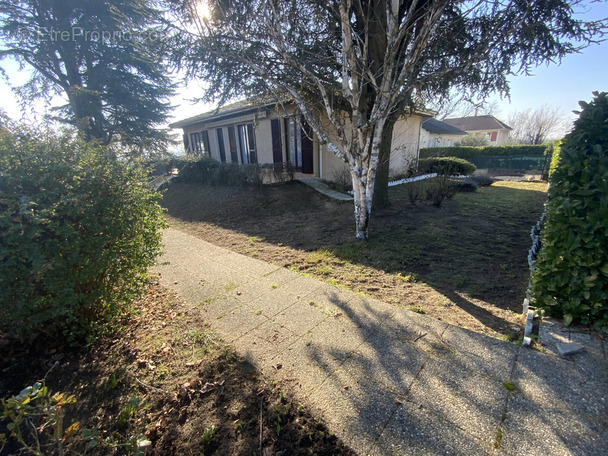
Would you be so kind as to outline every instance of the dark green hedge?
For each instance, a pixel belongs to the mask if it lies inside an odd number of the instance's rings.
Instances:
[[[423,158],[418,161],[418,171],[421,173],[436,173],[440,175],[445,175],[449,176],[456,175],[468,175],[473,173],[476,169],[475,165],[463,159],[454,157],[438,157],[434,158]]]
[[[140,294],[146,285],[146,273],[161,250],[161,230],[164,225],[158,194],[150,189],[146,176],[139,166],[121,162],[107,149],[45,132],[31,131],[22,126],[11,125],[0,129],[0,332],[29,338],[39,334],[75,341],[119,322],[129,311],[129,302]]]
[[[547,152],[548,143],[541,145],[525,145],[503,146],[488,146],[474,147],[468,146],[424,148],[420,149],[420,157],[424,158],[448,156],[461,158],[470,160],[475,157],[482,156],[504,156],[519,155],[523,156],[536,155],[543,155]]]
[[[597,329],[608,331],[608,98],[606,93],[597,94],[591,103],[581,103],[583,110],[572,132],[562,141],[559,162],[551,176],[551,186],[548,199],[546,220],[541,239],[542,244],[532,277],[532,292],[533,304],[544,309],[550,314],[563,318],[566,324],[577,322],[595,325]]]

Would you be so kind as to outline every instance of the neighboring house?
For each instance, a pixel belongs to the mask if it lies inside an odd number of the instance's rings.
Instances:
[[[290,161],[298,173],[332,180],[345,170],[346,165],[318,141],[301,117],[297,117],[295,106],[271,104],[260,106],[248,101],[242,101],[196,116],[170,124],[170,128],[182,128],[184,145],[187,152],[194,155],[207,155],[221,162],[272,164]],[[393,147],[390,164],[391,175],[403,173],[418,156],[419,150],[420,126],[424,112],[401,118],[396,124],[393,133]]]
[[[437,147],[450,147],[461,140],[467,133],[467,132],[451,125],[431,117],[425,117],[421,125],[422,128],[420,136],[420,148]]]
[[[490,145],[501,145],[506,142],[512,128],[491,115],[484,115],[480,116],[476,116],[446,119],[443,121],[450,125],[465,131],[467,134],[474,135],[486,135]]]

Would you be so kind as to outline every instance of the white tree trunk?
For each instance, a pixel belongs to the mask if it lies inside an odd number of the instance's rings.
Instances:
[[[384,127],[384,121],[379,121],[372,135],[361,134],[358,139],[363,143],[359,145],[360,150],[369,151],[365,160],[362,160],[362,166],[358,167],[349,163],[353,185],[353,190],[354,208],[356,227],[356,239],[366,241],[368,240],[369,225],[372,209],[374,191],[383,131]],[[371,148],[369,145],[371,141]]]
[[[358,176],[351,170],[353,185],[354,209],[356,228],[356,239],[365,241],[368,240],[369,221],[371,213],[371,207],[367,203],[367,196],[366,198],[367,191],[365,183],[361,181],[360,176]]]

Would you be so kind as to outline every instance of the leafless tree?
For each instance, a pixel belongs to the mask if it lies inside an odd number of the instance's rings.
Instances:
[[[526,110],[513,112],[508,118],[508,125],[513,129],[510,135],[523,144],[541,144],[552,136],[559,134],[564,123],[564,117],[559,108],[547,105],[543,105],[535,109],[530,108]]]
[[[442,99],[431,100],[425,105],[432,110],[437,112],[436,118],[440,120],[444,120],[448,118],[476,116],[481,115],[491,115],[496,116],[500,115],[501,110],[496,100],[489,101],[484,99],[480,100],[471,97],[464,94],[452,94]]]

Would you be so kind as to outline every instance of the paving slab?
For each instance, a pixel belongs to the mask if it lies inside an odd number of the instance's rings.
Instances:
[[[276,375],[279,380],[286,380],[294,383],[296,387],[305,397],[309,397],[324,384],[327,378],[333,374],[341,365],[343,360],[335,357],[331,351],[331,347],[325,345],[310,343],[303,339],[298,339],[284,350],[271,359],[271,364],[275,367]],[[276,370],[277,365],[282,367]]]
[[[423,351],[418,351],[413,344],[387,337],[384,333],[374,333],[350,355],[342,367],[351,377],[359,382],[366,380],[371,380],[388,390],[403,396],[407,395],[415,379],[419,374],[429,356]]]
[[[453,360],[471,369],[492,377],[502,383],[509,380],[517,355],[520,351],[520,347],[514,344],[487,336],[462,328],[449,325],[442,335],[442,341],[450,349],[439,356],[445,359]]]
[[[335,358],[342,361],[348,357],[355,350],[364,343],[366,339],[371,333],[369,329],[354,322],[344,315],[339,315],[335,317],[327,318],[322,322],[303,336],[305,342],[329,354]]]
[[[314,189],[318,192],[333,199],[341,201],[353,201],[353,195],[346,194],[336,191],[332,189],[325,183],[321,179],[314,177],[302,177],[298,179],[298,180]]]
[[[450,423],[455,427],[459,427],[475,438],[489,447],[494,443],[495,437],[501,422],[509,393],[503,383],[457,360],[452,359],[448,360],[431,358],[426,363],[424,369],[416,379],[409,392],[408,401],[419,405],[435,415]]]
[[[345,370],[337,369],[310,398],[309,402],[316,413],[322,416],[327,425],[343,439],[345,443],[360,454],[365,455],[369,452],[393,415],[395,410],[398,406],[396,395],[371,382],[355,382]]]
[[[496,455],[514,456],[519,455],[542,456],[552,455],[593,456],[607,455],[608,446],[608,435],[607,428],[608,424],[605,415],[601,421],[594,424],[595,429],[589,426],[594,420],[581,420],[571,413],[565,410],[547,406],[547,402],[541,401],[531,401],[526,396],[516,394],[509,402],[509,407],[502,428],[502,436]]]
[[[371,449],[364,454],[375,456],[410,455],[422,456],[439,455],[471,455],[480,456],[492,454],[493,447],[473,437],[464,429],[447,420],[440,414],[435,413],[423,404],[407,401],[397,406],[394,414]]]

